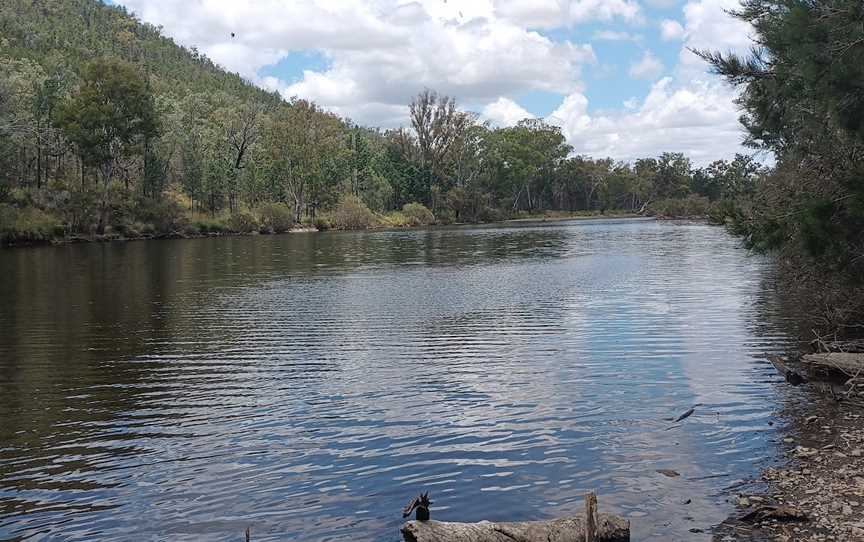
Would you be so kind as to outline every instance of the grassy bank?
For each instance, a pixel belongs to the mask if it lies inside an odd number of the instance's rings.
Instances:
[[[103,198],[78,198],[74,192],[59,201],[46,201],[29,193],[22,192],[8,203],[0,203],[0,246],[5,246],[94,241],[110,241],[283,233],[297,231],[356,230],[394,229],[470,223],[549,221],[634,218],[646,216],[661,218],[710,218],[717,208],[700,199],[664,200],[648,206],[644,215],[629,210],[581,211],[545,211],[490,214],[484,221],[463,221],[445,210],[438,215],[420,203],[408,203],[398,210],[379,212],[372,211],[359,197],[345,195],[329,209],[302,214],[299,222],[294,209],[283,203],[264,203],[257,206],[241,206],[234,210],[223,209],[215,212],[201,212],[196,205],[178,191],[169,190],[158,199],[121,197],[111,192]]]

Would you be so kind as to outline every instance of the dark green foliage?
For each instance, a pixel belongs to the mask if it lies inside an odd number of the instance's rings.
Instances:
[[[76,146],[79,155],[85,166],[102,168],[105,182],[110,182],[117,160],[131,155],[142,149],[144,142],[158,136],[158,124],[151,94],[142,75],[136,67],[124,61],[108,59],[101,59],[86,65],[79,90],[61,105],[57,121],[69,141]]]
[[[426,207],[419,203],[408,203],[403,206],[402,211],[411,226],[423,226],[433,224],[435,221],[435,215]]]
[[[258,210],[260,218],[260,225],[263,231],[274,233],[282,233],[290,230],[294,224],[291,209],[284,204],[272,203],[261,206]]]
[[[243,209],[232,214],[229,218],[227,223],[228,227],[232,232],[243,233],[248,233],[257,232],[260,227],[257,218],[249,211]]]
[[[860,0],[745,0],[736,16],[754,25],[757,46],[749,57],[701,52],[717,72],[744,89],[740,101],[745,113],[742,119],[751,145],[774,152],[779,164],[775,172],[744,193],[732,223],[735,230],[746,235],[753,247],[784,249],[791,255],[800,254],[811,257],[811,265],[843,274],[855,280],[864,280],[864,164],[864,5]]]
[[[676,202],[693,192],[718,200],[738,194],[736,168],[722,161],[722,167],[697,170],[679,153],[640,161],[634,166],[612,160],[573,156],[560,128],[532,118],[506,128],[493,128],[457,106],[455,99],[430,90],[420,93],[410,104],[411,129],[385,131],[355,125],[304,99],[284,100],[220,69],[198,51],[179,47],[157,28],[134,19],[125,10],[93,0],[7,0],[0,4],[0,202],[10,202],[16,213],[33,208],[63,224],[57,235],[124,237],[288,230],[296,222],[343,228],[458,222],[490,221],[553,211],[640,211],[659,199],[669,199],[664,209],[693,210]],[[17,219],[0,224],[0,232],[12,232]]]

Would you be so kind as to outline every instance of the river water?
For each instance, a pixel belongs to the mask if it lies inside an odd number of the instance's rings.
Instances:
[[[697,223],[598,220],[390,232],[301,234],[11,249],[0,254],[0,540],[240,540],[249,525],[253,540],[399,540],[400,508],[419,491],[431,492],[433,519],[460,521],[541,519],[581,512],[584,491],[597,490],[601,510],[631,518],[635,540],[708,540],[690,529],[708,529],[730,514],[726,488],[752,475],[778,453],[772,418],[782,391],[763,355],[788,348],[792,340],[772,294],[771,262],[749,254],[722,229]],[[694,414],[675,428],[669,420],[699,403]],[[681,476],[667,477],[656,470],[673,469]]]

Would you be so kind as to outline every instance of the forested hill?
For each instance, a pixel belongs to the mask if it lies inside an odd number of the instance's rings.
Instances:
[[[171,38],[162,35],[161,29],[135,19],[122,7],[105,5],[97,0],[3,0],[0,4],[0,54],[8,58],[31,61],[42,67],[47,75],[69,70],[78,75],[86,64],[94,59],[107,56],[121,58],[137,65],[147,73],[156,93],[180,97],[196,92],[222,92],[242,100],[253,100],[268,104],[280,103],[281,99],[277,93],[269,93],[244,80],[238,75],[225,72],[204,55],[176,44]]]
[[[682,153],[671,152],[626,163],[603,157],[576,156],[558,127],[531,118],[509,127],[493,127],[457,106],[456,99],[425,90],[409,103],[410,129],[388,130],[360,127],[304,99],[285,100],[220,69],[198,51],[185,49],[120,9],[92,0],[5,0],[0,3],[0,244],[51,240],[192,235],[232,232],[280,232],[304,221],[319,227],[355,228],[486,221],[544,213],[652,212],[671,215],[716,213],[721,218],[734,198],[751,190],[764,169],[744,155],[697,169]]]

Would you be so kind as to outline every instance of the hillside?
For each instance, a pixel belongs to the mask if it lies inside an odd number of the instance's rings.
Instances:
[[[763,169],[746,156],[696,169],[682,153],[669,153],[628,163],[574,155],[559,127],[529,118],[512,127],[494,127],[458,107],[455,99],[430,90],[420,93],[410,104],[411,130],[386,131],[359,127],[303,99],[285,100],[225,71],[197,51],[177,45],[157,28],[135,19],[123,9],[91,0],[6,0],[0,11],[0,243],[286,231],[303,222],[322,228],[368,228],[498,220],[513,217],[647,211],[668,216],[722,214],[731,199],[750,190]]]
[[[86,64],[95,58],[107,56],[121,58],[138,66],[149,75],[155,92],[179,97],[196,92],[207,92],[218,89],[242,100],[254,100],[273,105],[282,101],[278,94],[266,92],[244,80],[238,75],[225,72],[205,56],[177,44],[154,26],[134,19],[123,7],[109,6],[95,0],[4,0],[0,5],[0,53],[5,57],[36,62],[48,73],[69,70],[78,75]]]

